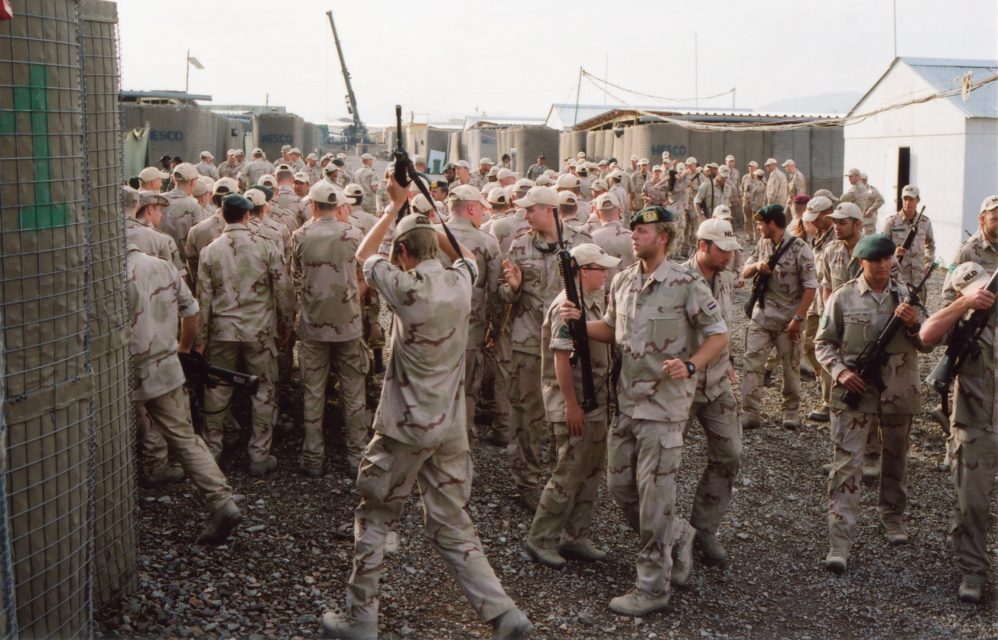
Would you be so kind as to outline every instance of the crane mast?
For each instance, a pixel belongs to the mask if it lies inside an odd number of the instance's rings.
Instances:
[[[367,131],[359,115],[356,98],[352,86],[350,78],[350,74],[347,68],[331,10],[326,12],[332,31],[347,91],[347,106],[353,120],[352,132],[347,136],[351,143],[362,142],[367,142]]]

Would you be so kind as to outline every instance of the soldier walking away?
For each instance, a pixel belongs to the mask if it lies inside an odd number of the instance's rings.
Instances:
[[[482,550],[482,544],[465,508],[470,497],[472,466],[465,423],[464,365],[472,287],[478,274],[473,254],[460,246],[460,255],[442,233],[436,230],[425,215],[410,214],[395,226],[389,260],[376,252],[406,199],[406,190],[391,178],[388,188],[392,206],[362,242],[355,257],[363,266],[365,278],[395,314],[390,357],[374,426],[375,435],[364,452],[357,479],[360,502],[355,511],[355,543],[353,569],[347,584],[346,606],[342,613],[326,612],[322,620],[323,631],[333,638],[376,639],[378,634],[378,583],[383,565],[385,538],[397,523],[414,483],[419,485],[423,505],[426,536],[448,564],[461,590],[484,620],[492,624],[494,640],[526,638],[534,627],[506,594]],[[446,269],[436,257],[439,250],[455,262]]]

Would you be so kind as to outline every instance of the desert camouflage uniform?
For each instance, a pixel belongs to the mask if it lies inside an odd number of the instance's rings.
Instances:
[[[189,232],[185,244],[185,252],[188,272],[195,285],[194,291],[196,294],[196,288],[200,254],[204,247],[220,236],[226,225],[220,210],[219,211],[195,225]]]
[[[700,168],[692,176],[688,176],[689,187],[684,193],[674,192],[673,201],[680,202],[680,197],[685,196],[683,208],[686,216],[679,216],[677,223],[679,230],[679,236],[682,240],[682,250],[686,251],[692,246],[696,245],[696,234],[698,215],[694,201],[697,194],[704,183],[709,181]],[[677,187],[679,181],[677,176]]]
[[[218,166],[218,177],[222,178],[226,177],[236,179],[242,169],[245,165],[245,163],[235,162],[231,163],[227,160]]]
[[[563,287],[555,248],[542,241],[539,234],[527,231],[516,237],[510,246],[507,259],[519,267],[522,275],[521,287],[515,293],[505,281],[499,287],[501,302],[512,304],[510,319],[510,337],[512,353],[512,366],[510,379],[511,423],[511,443],[508,449],[511,472],[514,482],[521,492],[536,492],[540,490],[544,475],[541,459],[541,444],[547,434],[541,390],[541,351],[540,336],[544,315],[551,302]],[[590,241],[589,235],[565,225],[563,229],[563,237],[569,249],[581,243]]]
[[[775,168],[769,175],[766,183],[765,198],[765,205],[780,204],[778,205],[785,206],[788,198],[789,190],[788,180],[786,174],[778,168]]]
[[[296,332],[299,340],[299,358],[304,396],[304,439],[302,447],[302,465],[320,469],[324,461],[323,421],[330,366],[338,373],[341,400],[345,418],[344,438],[348,463],[353,470],[359,465],[363,450],[367,443],[370,420],[366,404],[366,377],[369,367],[368,354],[364,343],[358,280],[358,268],[355,253],[363,237],[358,228],[326,215],[297,230],[291,239],[292,277],[299,304]]]
[[[820,290],[815,295],[814,300],[809,308],[805,319],[803,352],[815,372],[819,377],[822,394],[822,407],[827,408],[829,404],[829,397],[832,381],[817,359],[814,341],[818,328],[820,318],[824,311],[823,297]],[[823,234],[813,236],[809,241],[816,262],[819,266],[823,258],[824,250],[835,242],[834,224],[828,228]],[[820,283],[820,267],[818,277]]]
[[[793,212],[793,201],[796,196],[807,194],[805,175],[797,168],[793,174],[786,173],[788,194],[786,202],[783,203],[786,212]]]
[[[851,202],[857,205],[864,214],[864,215],[873,199],[866,186],[861,181],[857,181],[857,183],[849,187],[840,197],[840,202]]]
[[[237,178],[241,185],[246,186],[256,185],[261,176],[269,174],[273,174],[275,170],[274,165],[264,158],[255,158],[245,163],[238,173]]]
[[[755,225],[752,218],[756,211],[765,206],[766,202],[766,182],[761,179],[756,179],[752,174],[748,174],[743,178],[742,189],[743,218],[742,220],[744,229],[746,236],[749,241],[754,241],[755,235]]]
[[[879,209],[885,204],[885,200],[882,195],[876,187],[871,185],[867,185],[867,189],[868,197],[867,206],[863,211],[864,215],[863,220],[863,229],[864,235],[868,235],[876,233],[876,227]]]
[[[280,331],[290,329],[293,310],[293,289],[281,255],[273,242],[251,232],[245,225],[226,224],[221,236],[203,250],[200,257],[197,292],[201,310],[198,329],[198,345],[207,345],[206,355],[211,363],[224,368],[236,369],[241,356],[248,372],[260,377],[259,389],[253,397],[252,433],[249,443],[249,455],[252,462],[265,462],[270,452],[271,439],[277,412],[275,389],[277,370],[277,338]],[[216,387],[205,391],[205,441],[216,458],[222,451],[222,414],[217,412],[227,405],[232,392],[231,387]]]
[[[900,263],[898,272],[896,276],[902,283],[912,286],[918,285],[925,271],[935,259],[935,241],[931,221],[924,215],[918,223],[918,228],[914,240],[905,257]],[[888,216],[882,226],[882,232],[889,237],[898,247],[902,245],[913,223],[907,219],[901,210],[895,214]]]
[[[990,566],[987,539],[993,494],[998,473],[998,348],[998,311],[993,309],[979,341],[980,355],[967,361],[958,375],[953,393],[954,403],[951,419],[950,447],[954,458],[951,475],[956,491],[956,503],[950,528],[951,537],[957,558],[955,563],[963,573],[978,575],[983,582]],[[990,244],[979,230],[960,247],[952,264],[974,261],[991,274],[998,268],[998,247]],[[942,293],[948,304],[958,296],[948,277]]]
[[[172,238],[176,244],[182,261],[186,261],[185,244],[189,231],[193,226],[202,221],[204,214],[204,210],[193,196],[189,196],[182,189],[175,188],[162,194],[171,203],[163,208],[163,216],[159,230]],[[194,279],[197,274],[190,274],[190,278]]]
[[[262,217],[257,217],[251,214],[248,223],[248,228],[254,233],[270,240],[277,248],[282,258],[282,262],[287,265],[289,261],[290,240],[291,234],[283,224],[275,221],[268,216]]]
[[[783,254],[774,269],[765,290],[765,307],[757,304],[746,330],[745,355],[743,360],[742,398],[744,413],[759,418],[762,399],[762,379],[765,360],[775,344],[783,369],[783,421],[798,422],[800,402],[800,359],[802,351],[801,340],[794,341],[785,330],[799,304],[805,289],[816,289],[818,285],[813,255],[808,244],[797,238],[785,234],[782,241],[794,243]],[[771,240],[764,238],[758,241],[751,263],[767,262],[775,250]]]
[[[311,217],[310,207],[294,192],[293,188],[286,185],[282,185],[278,189],[273,199],[273,204],[290,213],[293,227],[289,225],[291,234]]]
[[[711,362],[696,373],[696,384],[690,420],[698,419],[705,432],[707,444],[707,463],[696,490],[690,522],[697,530],[715,534],[730,504],[733,483],[739,469],[742,450],[741,430],[738,421],[738,405],[727,373],[731,364],[729,347],[725,347]],[[713,281],[706,280],[719,307],[722,318],[730,327],[732,299],[735,279],[730,271],[721,271],[714,276]],[[692,273],[704,277],[695,254],[683,265]]]
[[[375,435],[365,450],[356,485],[362,500],[355,511],[355,545],[353,567],[347,588],[346,617],[359,622],[376,622],[379,608],[378,583],[383,564],[385,536],[395,527],[414,483],[418,482],[423,504],[426,536],[449,565],[463,593],[483,619],[492,620],[515,606],[502,588],[482,550],[482,545],[465,508],[470,497],[472,467],[465,424],[464,361],[474,275],[462,260],[445,269],[437,259],[423,260],[413,271],[405,273],[377,254],[364,263],[364,274],[370,286],[376,288],[396,317],[392,329],[392,350],[374,423]]]
[[[731,181],[727,179],[722,187],[716,179],[703,181],[694,197],[694,203],[697,208],[698,220],[710,218],[715,207],[723,204],[731,207],[736,198],[735,190]]]
[[[846,389],[838,383],[838,377],[846,368],[855,371],[856,359],[868,344],[875,341],[907,293],[894,279],[881,295],[875,294],[862,275],[839,287],[829,298],[816,338],[816,351],[819,362],[835,382],[831,394],[831,436],[835,450],[833,464],[828,480],[828,520],[830,547],[848,550],[856,524],[856,511],[859,504],[864,451],[868,441],[868,430],[879,426],[883,434],[883,450],[880,483],[879,512],[882,523],[901,524],[907,501],[907,454],[912,415],[921,411],[921,386],[916,349],[927,350],[916,333],[910,336],[903,325],[887,348],[889,358],[882,371],[885,390],[879,393],[872,380],[868,379],[857,410],[850,409],[841,398]],[[919,322],[925,318],[924,310],[917,308]]]
[[[191,421],[190,404],[184,386],[184,373],[178,358],[177,317],[189,317],[198,313],[198,304],[178,271],[168,262],[144,254],[134,245],[129,244],[127,252],[128,303],[131,317],[130,348],[132,356],[133,399],[139,419],[139,430],[155,431],[159,436],[161,451],[141,451],[144,464],[149,458],[161,465],[167,465],[167,444],[172,449],[186,472],[205,497],[212,511],[218,509],[231,499],[232,490],[202,439],[194,433]],[[146,468],[145,472],[156,472],[156,468]],[[145,440],[140,432],[140,443]]]
[[[216,180],[220,178],[218,168],[214,164],[210,164],[202,161],[194,165],[195,168],[201,176],[206,176]]]
[[[859,260],[852,255],[852,251],[844,241],[836,239],[823,249],[818,266],[818,273],[822,288],[833,291],[843,284],[859,276],[862,272],[862,266]]]
[[[566,403],[555,373],[555,351],[570,352],[574,349],[568,327],[560,315],[560,306],[566,298],[563,290],[554,300],[546,312],[541,334],[542,356],[542,389],[546,418],[553,428],[557,458],[553,471],[544,488],[529,533],[529,539],[539,547],[552,550],[559,543],[585,542],[588,538],[597,491],[605,467],[607,428],[607,384],[609,369],[608,345],[590,340],[590,361],[598,406],[584,415],[583,435],[570,436],[566,421]],[[603,292],[597,291],[585,296],[586,320],[599,320],[604,316]],[[572,372],[576,396],[581,405],[583,399],[581,367],[573,367]]]
[[[635,172],[630,176],[629,181],[631,186],[630,190],[631,196],[631,208],[635,211],[640,210],[644,205],[640,195],[644,192],[644,185],[651,177],[651,173],[642,173],[640,170]]]
[[[362,205],[364,211],[370,214],[375,213],[377,182],[378,182],[376,173],[372,167],[362,166],[357,172],[354,177],[355,181],[361,188],[363,194]]]
[[[701,278],[665,258],[650,276],[642,273],[640,262],[620,272],[613,281],[604,320],[615,331],[615,342],[622,354],[621,375],[617,388],[618,421],[609,434],[607,486],[615,501],[624,510],[627,522],[640,536],[637,564],[636,588],[653,597],[660,597],[669,592],[672,562],[671,545],[684,521],[675,517],[676,479],[681,460],[684,427],[689,417],[696,384],[695,379],[675,380],[664,377],[662,371],[663,361],[673,358],[688,359],[696,350],[701,337],[728,332],[720,311],[707,285]]]
[[[127,244],[133,244],[145,254],[166,260],[175,266],[183,276],[186,272],[186,266],[181,258],[176,244],[173,238],[152,228],[150,224],[144,220],[129,217],[125,219],[126,240]]]
[[[618,266],[607,269],[608,273],[606,288],[609,291],[610,284],[617,273],[633,264],[637,261],[633,251],[633,246],[631,242],[631,232],[618,220],[613,220],[597,227],[591,232],[592,242],[601,248],[610,255],[622,259]]]

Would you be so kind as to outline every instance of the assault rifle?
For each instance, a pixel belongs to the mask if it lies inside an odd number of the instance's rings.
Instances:
[[[894,314],[889,320],[875,341],[867,344],[857,359],[854,369],[859,376],[865,381],[873,382],[880,393],[887,387],[883,380],[882,372],[890,356],[887,352],[887,347],[902,326],[902,320]],[[905,301],[909,304],[914,306],[919,304],[918,293],[932,274],[938,263],[934,261],[926,270],[922,279],[918,286],[910,289]],[[840,399],[853,410],[858,409],[862,394],[847,389]]]
[[[764,274],[758,271],[754,277],[750,297],[744,306],[744,310],[747,318],[751,319],[757,303],[760,308],[765,308],[765,290],[771,277],[772,271],[776,266],[779,260],[785,252],[792,245],[796,238],[785,234],[780,246],[774,252],[768,260],[767,264],[771,274]]]
[[[576,287],[575,275],[579,270],[579,266],[568,249],[562,234],[562,225],[556,208],[554,214],[558,237],[558,262],[567,300],[573,303],[582,312],[582,317],[576,320],[571,320],[567,322],[573,345],[573,350],[570,356],[570,362],[573,367],[580,366],[582,381],[582,398],[579,405],[585,413],[598,408],[589,348],[589,342],[586,323],[586,311],[583,291]]]
[[[192,408],[204,414],[203,405],[205,388],[214,388],[220,386],[227,386],[246,389],[248,393],[255,394],[259,386],[259,380],[258,376],[246,374],[211,365],[202,354],[195,351],[185,353],[178,353],[179,359],[185,374],[187,387],[191,394]],[[222,409],[211,413],[220,413],[228,410],[228,406]]]
[[[949,416],[949,390],[955,378],[968,359],[979,357],[981,353],[979,338],[986,327],[994,308],[975,310],[966,318],[960,320],[951,332],[945,353],[925,381],[927,385],[933,388],[940,395],[943,414]],[[986,287],[990,292],[998,294],[998,270],[995,271]]]
[[[923,205],[917,214],[901,246],[906,252],[910,249],[917,235],[919,223],[924,214],[925,206]],[[903,255],[896,258],[899,264],[903,261],[905,256]]]
[[[428,190],[425,182],[416,170],[404,147],[402,135],[402,105],[395,105],[396,117],[396,145],[392,154],[394,159],[393,173],[395,181],[401,186],[405,187],[414,182],[419,191],[432,207],[434,201]],[[457,256],[457,259],[464,259],[459,243],[441,218],[440,225]],[[396,217],[396,224],[406,215],[410,212],[410,205],[407,200],[402,206]],[[469,273],[473,273],[470,266],[468,266]]]

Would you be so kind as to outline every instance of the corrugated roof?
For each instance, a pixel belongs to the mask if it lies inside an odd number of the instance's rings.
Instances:
[[[900,57],[901,61],[910,67],[924,79],[937,91],[944,91],[961,88],[963,76],[968,72],[972,73],[974,79],[979,80],[998,73],[998,60],[973,60],[934,58]],[[962,110],[968,117],[981,118],[998,118],[998,82],[994,82],[973,91],[965,102],[960,94],[946,98],[955,106]]]
[[[644,113],[694,122],[713,123],[791,123],[838,118],[839,114],[799,114],[772,112],[759,113],[748,110],[721,110],[658,108],[642,108],[641,112],[629,107],[607,110],[584,121],[580,120],[574,130],[590,130],[604,127],[621,120],[631,121],[636,120],[643,124],[661,121]]]

